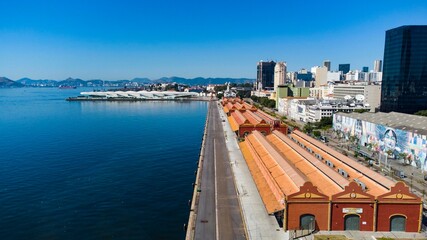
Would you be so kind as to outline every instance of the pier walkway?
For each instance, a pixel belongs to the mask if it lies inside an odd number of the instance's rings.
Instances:
[[[196,209],[196,215],[194,239],[246,239],[244,226],[241,213],[232,171],[230,167],[230,161],[226,146],[222,122],[215,100],[209,103],[208,118],[204,149],[202,152],[203,156],[203,161],[200,174],[201,176],[199,186],[200,192]]]

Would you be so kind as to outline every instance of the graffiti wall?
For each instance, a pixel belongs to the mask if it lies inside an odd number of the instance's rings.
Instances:
[[[338,114],[334,114],[333,119],[333,128],[338,131],[347,139],[351,136],[356,136],[361,145],[365,146],[372,151],[387,153],[389,156],[397,158],[401,157],[402,155],[406,155],[412,165],[423,169],[427,172],[427,136],[398,129],[391,128],[386,126],[344,116]]]

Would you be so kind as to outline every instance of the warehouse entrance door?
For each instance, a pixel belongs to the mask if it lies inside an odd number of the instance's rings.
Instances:
[[[314,230],[315,228],[315,216],[311,214],[305,214],[300,217],[300,229],[303,230]]]
[[[406,218],[403,216],[392,216],[390,220],[390,231],[405,231],[406,229]]]
[[[358,215],[353,214],[345,216],[344,230],[360,230],[360,216]]]

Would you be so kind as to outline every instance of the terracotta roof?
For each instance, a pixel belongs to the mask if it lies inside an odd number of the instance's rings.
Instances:
[[[243,116],[241,112],[237,111],[235,111],[231,113],[231,115],[235,120],[236,122],[239,126],[243,124],[250,124],[250,122]]]
[[[347,156],[341,153],[330,147],[319,141],[312,138],[311,137],[311,141],[315,145],[331,155],[339,159],[347,164],[352,166],[358,169],[364,175],[373,180],[379,184],[389,189],[394,186],[395,186],[395,182],[376,172],[367,167],[360,164],[354,164],[355,162]],[[310,137],[307,135],[297,130],[294,133],[306,139]]]
[[[234,105],[230,102],[229,101],[226,105],[229,110],[235,110]]]
[[[250,122],[255,125],[262,124],[267,124],[264,119],[261,118],[253,113],[253,112],[250,111],[246,111],[242,113],[249,121]]]
[[[284,209],[283,200],[284,195],[270,174],[256,154],[249,143],[245,141],[240,143],[239,142],[240,148],[247,163],[248,167],[255,182],[259,193],[268,213],[270,214]]]
[[[358,169],[358,163],[351,159],[351,164],[347,164],[335,157],[330,155],[329,153],[319,148],[311,142],[314,141],[314,139],[310,139],[311,141],[307,141],[309,138],[305,139],[295,134],[290,135],[299,142],[303,144],[314,152],[322,156],[323,160],[324,161],[328,160],[333,163],[335,170],[341,169],[348,173],[348,179],[351,181],[359,181],[366,185],[368,193],[372,195],[377,196],[384,193],[388,191],[388,189],[380,185],[375,181],[369,178],[365,177],[364,173]],[[344,177],[340,175],[341,178],[345,178]]]
[[[234,132],[239,130],[239,126],[235,120],[232,116],[229,116],[228,119],[228,121],[231,127],[232,131],[234,131]]]
[[[258,109],[255,113],[256,114],[267,121],[277,121],[280,120],[266,113],[265,112]]]
[[[317,159],[309,154],[304,154],[306,151],[294,143],[283,134],[277,131],[275,131],[270,135],[266,137],[270,142],[276,146],[289,162],[290,162],[305,175],[314,185],[318,187],[319,191],[329,196],[337,193],[342,191],[349,183],[349,181],[343,178],[336,172],[324,164],[323,164]]]
[[[224,112],[227,113],[229,112],[229,110],[227,106],[225,105],[223,108]]]
[[[243,103],[245,107],[245,108],[252,111],[256,111],[258,109],[256,107],[252,105],[245,102]]]
[[[249,141],[252,146],[255,150],[257,154],[263,162],[285,195],[289,195],[298,191],[299,189],[307,180],[303,174],[293,168],[270,144],[261,133],[257,131],[253,131],[250,135],[247,136],[246,141]]]

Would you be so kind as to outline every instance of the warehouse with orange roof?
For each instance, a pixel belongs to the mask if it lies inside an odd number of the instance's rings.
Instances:
[[[395,182],[347,157],[324,144],[299,131],[294,131],[289,134],[274,130],[269,134],[264,134],[256,130],[246,136],[243,141],[239,143],[240,147],[268,213],[275,216],[279,224],[286,230],[349,230],[372,231],[396,231],[419,232],[421,227],[422,203],[419,197],[409,191],[408,187],[402,182]],[[240,107],[232,104],[236,109]]]
[[[228,120],[233,131],[241,138],[242,138],[250,133],[255,130],[259,131],[265,135],[270,134],[273,130],[277,130],[286,134],[287,130],[287,125],[283,124],[280,120],[260,110],[254,106],[249,104],[245,102],[239,98],[223,98],[221,103],[223,107],[224,112],[227,114]]]

